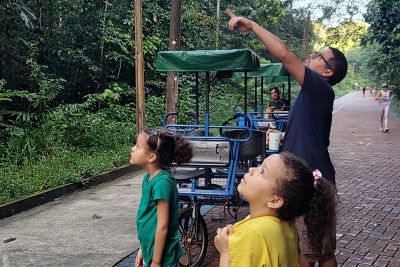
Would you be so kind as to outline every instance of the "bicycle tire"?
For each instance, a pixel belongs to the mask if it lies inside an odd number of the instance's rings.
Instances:
[[[196,237],[194,220],[192,215],[193,211],[193,207],[186,207],[181,210],[179,214],[178,221],[178,227],[180,234],[180,238],[182,246],[183,246],[184,254],[179,261],[179,266],[186,267],[200,267],[204,260],[206,255],[208,243],[208,232],[206,224],[202,215],[199,213],[198,222],[198,232]]]

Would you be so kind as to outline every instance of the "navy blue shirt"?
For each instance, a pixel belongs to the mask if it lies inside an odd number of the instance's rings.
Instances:
[[[328,148],[330,142],[329,138],[331,129],[333,105],[335,96],[333,89],[319,73],[313,71],[305,66],[305,74],[303,86],[297,98],[291,108],[289,115],[289,119],[282,150],[290,152],[296,155],[306,161],[312,169],[319,169],[324,177],[329,180],[335,181],[335,171],[330,159]]]

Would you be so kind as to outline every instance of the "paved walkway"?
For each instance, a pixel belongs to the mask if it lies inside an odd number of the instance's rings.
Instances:
[[[337,251],[337,258],[339,266],[353,267],[358,266],[400,266],[400,150],[400,120],[392,114],[389,119],[389,133],[383,133],[379,131],[378,114],[377,104],[370,95],[363,98],[361,93],[352,93],[335,101],[331,140],[330,152],[336,171],[336,176],[339,199],[338,208]],[[208,254],[203,266],[218,267],[218,254],[213,245],[213,239],[217,228],[223,226],[228,223],[217,224],[210,221],[210,217],[221,212],[220,208],[216,208],[205,217],[209,227],[209,241]],[[240,217],[242,218],[248,213],[244,210]]]
[[[135,218],[139,204],[141,191],[142,172],[128,175],[112,182],[106,183],[91,189],[78,192],[46,204],[4,219],[0,221],[0,267],[47,266],[51,267],[102,266],[111,266],[130,253],[139,246],[136,236]]]

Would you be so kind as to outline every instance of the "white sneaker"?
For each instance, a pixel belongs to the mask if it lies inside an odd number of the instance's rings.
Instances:
[[[378,129],[381,131],[383,131],[383,128],[381,127]]]

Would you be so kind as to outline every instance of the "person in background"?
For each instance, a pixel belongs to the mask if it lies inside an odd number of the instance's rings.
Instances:
[[[363,97],[365,97],[365,93],[366,89],[365,87],[362,87]]]
[[[291,108],[286,133],[281,150],[290,152],[303,159],[309,164],[312,169],[318,169],[326,179],[335,182],[335,171],[328,152],[333,106],[335,96],[332,86],[343,80],[347,73],[348,64],[345,55],[337,49],[332,47],[327,47],[309,54],[303,62],[287,47],[285,43],[276,36],[253,21],[243,17],[234,15],[228,8],[227,12],[230,17],[229,26],[231,30],[237,30],[241,32],[252,32],[257,36],[274,58],[281,62],[288,72],[298,83],[301,87],[300,93]],[[333,227],[326,232],[331,236],[322,240],[322,250],[316,250],[308,240],[307,236],[313,234],[304,225],[304,216],[296,219],[296,227],[300,242],[299,266],[313,266],[317,261],[320,267],[337,266],[335,255],[336,240],[335,240],[336,223],[328,224]]]
[[[384,132],[388,132],[389,131],[388,126],[388,117],[390,106],[390,102],[392,95],[391,91],[389,89],[388,91],[388,86],[387,84],[383,84],[380,91],[378,93],[375,98],[379,103],[380,126],[379,130]]]
[[[275,109],[283,109],[287,106],[286,105],[285,101],[281,98],[280,93],[280,89],[279,91],[278,87],[274,86],[275,87],[270,88],[270,91],[271,99],[268,104],[268,108]]]
[[[160,266],[178,266],[178,262],[183,253],[179,240],[178,224],[179,206],[179,199],[176,182],[171,174],[166,168],[174,162],[178,164],[189,162],[192,157],[192,148],[187,140],[180,136],[170,132],[153,129],[148,129],[143,131],[138,135],[136,144],[132,149],[130,163],[140,167],[146,171],[143,179],[142,188],[142,195],[136,220],[138,237],[140,244],[135,263],[135,267],[149,266],[153,267]]]
[[[214,240],[215,245],[220,254],[220,261],[219,266],[244,267],[262,266],[279,267],[298,267],[298,246],[295,228],[293,226],[293,222],[296,217],[305,214],[305,224],[310,234],[306,237],[308,241],[316,251],[324,249],[321,241],[332,236],[326,233],[332,229],[330,224],[334,224],[335,218],[335,192],[333,184],[320,176],[318,171],[312,172],[305,162],[288,152],[268,156],[259,167],[249,169],[248,173],[243,177],[238,187],[239,194],[249,202],[250,214],[244,220],[217,230],[217,234]]]
[[[265,111],[266,112],[264,116],[265,118],[269,118],[269,119],[273,118],[271,112],[278,111],[282,111],[287,110],[289,109],[289,105],[287,105],[286,101],[282,99],[280,95],[280,89],[279,91],[278,87],[275,86],[271,88],[270,89],[270,94],[271,98],[269,102]]]

